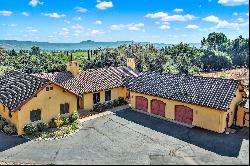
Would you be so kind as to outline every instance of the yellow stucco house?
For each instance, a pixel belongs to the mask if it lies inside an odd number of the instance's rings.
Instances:
[[[77,103],[79,109],[89,110],[93,110],[93,105],[100,102],[101,103],[112,100],[117,99],[120,97],[126,98],[128,94],[127,89],[124,84],[124,79],[128,77],[137,77],[139,73],[134,70],[135,66],[135,62],[132,58],[128,58],[127,62],[127,66],[112,67],[104,68],[92,69],[88,69],[81,72],[78,61],[72,61],[67,64],[67,72],[44,73],[40,74],[35,74],[36,76],[47,79],[58,84],[67,89],[73,92],[79,96]]]
[[[28,123],[40,120],[47,123],[53,118],[55,118],[61,115],[68,116],[75,111],[77,111],[77,96],[75,93],[68,90],[57,84],[51,82],[51,81],[28,74],[23,73],[19,72],[10,72],[2,77],[0,80],[0,116],[8,120],[13,123],[16,127],[19,135],[23,134],[23,127]]]
[[[130,100],[131,106],[135,109],[141,110],[147,113],[157,116],[176,121],[183,124],[200,127],[206,129],[220,133],[222,133],[235,122],[236,109],[239,102],[242,101],[243,91],[238,80],[234,80],[217,78],[210,78],[206,77],[171,74],[154,72],[146,72],[131,80],[127,87],[130,92]]]
[[[74,111],[81,109],[86,110],[92,110],[95,103],[113,100],[119,97],[127,98],[132,108],[156,116],[175,121],[182,124],[195,126],[221,133],[227,128],[234,124],[241,126],[249,126],[249,108],[245,109],[242,105],[238,106],[245,94],[239,81],[230,79],[212,78],[196,76],[182,75],[154,72],[150,72],[138,73],[135,69],[135,62],[133,58],[127,58],[127,66],[81,70],[77,61],[72,61],[67,64],[67,71],[62,72],[31,74],[26,74],[17,72],[9,73],[0,78],[0,115],[15,124],[19,134],[23,134],[22,128],[28,123],[34,121],[41,120],[47,123],[54,117],[64,114],[68,115]],[[237,107],[239,111],[236,113]]]

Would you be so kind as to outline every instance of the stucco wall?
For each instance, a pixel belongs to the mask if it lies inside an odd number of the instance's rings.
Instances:
[[[95,93],[86,93],[84,94],[83,95],[83,101],[82,99],[83,104],[81,104],[85,110],[89,110],[93,109],[93,94]],[[118,99],[118,97],[124,97],[125,99],[126,95],[126,88],[120,87],[118,88],[110,89],[111,91],[111,100]],[[105,90],[101,91],[99,91],[100,93],[100,101],[101,103],[105,102]]]
[[[8,120],[12,123],[18,128],[18,113],[16,112],[11,112],[12,117],[9,117],[9,109],[1,103],[0,104],[0,115],[4,118]]]
[[[21,108],[18,112],[18,119],[19,125],[18,130],[18,134],[23,134],[22,130],[25,125],[29,123],[30,123],[30,111],[34,110],[41,109],[41,120],[46,123],[48,123],[53,117],[55,118],[59,116],[60,114],[60,104],[70,103],[69,104],[69,109],[70,115],[73,111],[77,111],[77,98],[74,94],[67,92],[63,92],[63,89],[56,85],[52,84],[47,86],[48,87],[53,87],[53,90],[46,91],[46,87],[38,93],[36,98],[35,96],[24,105]]]
[[[206,107],[190,104],[180,102],[166,99],[147,95],[133,92],[129,92],[131,93],[130,103],[133,108],[135,108],[135,102],[136,96],[142,96],[148,99],[148,112],[151,112],[151,101],[152,99],[156,99],[162,101],[166,103],[165,112],[165,117],[169,119],[174,120],[175,118],[175,106],[177,105],[181,105],[186,106],[192,109],[193,109],[193,120],[192,125],[196,126],[213,131],[221,133],[225,131],[226,123],[226,118],[227,112],[218,110]],[[231,105],[230,106],[231,109],[228,112],[234,112],[234,108],[238,102],[241,98],[237,90],[238,97],[237,95],[233,100]]]
[[[236,124],[237,126],[244,127],[249,127],[249,121],[246,121],[245,126],[243,120],[245,112],[246,113],[248,113],[245,118],[249,120],[249,109],[242,107],[238,106],[237,114],[236,119],[237,117]]]
[[[237,109],[238,103],[242,101],[242,93],[238,90],[240,89],[238,89],[235,94],[235,96],[232,101],[230,105],[230,108],[227,113],[229,114],[229,126],[230,126],[234,123],[234,119],[236,115],[236,111]]]

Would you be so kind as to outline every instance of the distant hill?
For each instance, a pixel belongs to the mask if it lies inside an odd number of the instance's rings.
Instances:
[[[105,48],[113,48],[117,47],[121,45],[127,44],[131,44],[133,42],[131,41],[125,41],[105,42],[96,42],[91,40],[83,41],[79,43],[53,43],[45,42],[27,41],[7,40],[0,40],[0,47],[2,47],[8,50],[13,50],[11,49],[19,50],[23,49],[24,50],[28,50],[33,46],[37,46],[44,50],[79,50],[77,49],[84,50],[95,49],[100,47]],[[158,48],[167,47],[165,46],[170,46],[173,44],[155,43],[151,43],[153,44]],[[190,45],[195,47],[199,47],[201,45],[198,43],[190,43]],[[134,43],[148,44],[151,42],[135,42]]]

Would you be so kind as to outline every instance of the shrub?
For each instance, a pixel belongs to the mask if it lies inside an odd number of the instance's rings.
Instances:
[[[56,128],[59,128],[63,126],[64,122],[62,119],[59,118],[54,120]]]
[[[53,139],[61,138],[63,135],[64,134],[60,131],[55,131],[57,132],[50,133],[50,137],[55,138]]]
[[[49,133],[45,132],[44,131],[41,135],[42,140],[43,139],[47,139],[51,137],[50,136]]]
[[[118,100],[118,106],[120,106],[128,104],[126,100],[122,97],[119,97]]]
[[[17,131],[17,130],[15,126],[16,125],[14,125],[10,123],[8,124],[3,126],[3,130],[5,133],[10,135],[16,133]]]
[[[72,124],[72,129],[74,130],[79,129],[79,125],[78,121],[74,121]]]
[[[69,127],[65,127],[63,130],[63,133],[66,134],[70,134],[71,131]]]
[[[24,128],[23,127],[23,131],[26,133],[24,134],[30,135],[34,135],[38,130],[37,126],[33,123],[28,123],[30,124],[26,124]]]
[[[113,108],[113,102],[112,101],[108,101],[104,103],[103,104],[103,109],[109,109]]]
[[[63,125],[69,125],[70,123],[70,119],[68,117],[64,117],[62,118],[63,122]]]
[[[97,112],[101,112],[102,110],[102,104],[101,103],[97,103],[93,105],[93,111]]]
[[[116,100],[113,100],[113,106],[115,107],[119,106],[119,102],[118,99],[114,99]]]
[[[56,128],[56,125],[55,120],[57,119],[53,118],[52,118],[49,123],[49,127],[52,128]]]
[[[48,124],[47,124],[43,122],[39,122],[38,124],[37,122],[36,128],[37,126],[37,130],[41,132],[41,131],[45,131],[48,127]]]
[[[70,123],[72,123],[79,120],[79,113],[76,111],[75,111],[70,115],[69,119]]]

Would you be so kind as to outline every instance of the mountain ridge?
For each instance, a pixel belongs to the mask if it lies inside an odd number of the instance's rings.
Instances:
[[[103,48],[113,48],[117,47],[121,45],[135,43],[139,43],[144,45],[147,44],[153,44],[158,48],[175,45],[173,44],[158,43],[144,42],[122,41],[115,41],[111,42],[101,41],[94,41],[90,40],[82,41],[78,43],[54,43],[48,42],[28,41],[8,40],[0,40],[0,47],[2,47],[8,50],[13,50],[11,49],[20,50],[28,50],[33,46],[37,46],[41,48],[43,50],[47,50],[51,51],[54,50],[58,51],[77,50],[87,50],[96,49],[100,47]],[[194,47],[198,47],[201,45],[198,43],[188,43],[192,46]]]

